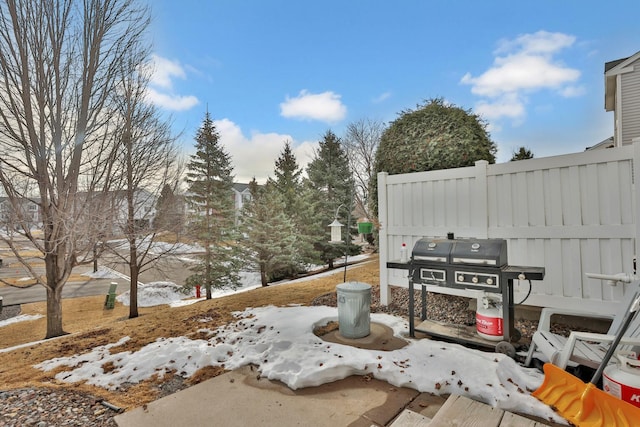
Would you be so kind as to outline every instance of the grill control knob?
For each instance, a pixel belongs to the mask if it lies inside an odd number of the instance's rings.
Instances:
[[[464,274],[463,276],[462,274],[458,276],[458,281],[460,282],[464,282]]]
[[[518,275],[518,279],[521,280],[525,280],[526,278],[525,274],[523,273],[521,273]]]
[[[478,283],[478,277],[476,276],[474,276],[471,281],[475,284],[476,283]]]
[[[474,243],[471,245],[471,249],[474,250],[478,250],[480,248],[480,244],[478,243]]]
[[[486,284],[489,285],[493,285],[494,282],[492,278],[487,278],[486,280]]]

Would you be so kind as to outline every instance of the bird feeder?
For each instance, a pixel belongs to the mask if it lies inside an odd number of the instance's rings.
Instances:
[[[358,230],[359,234],[371,234],[373,230],[373,223],[368,221],[365,221],[358,223]]]
[[[331,238],[330,243],[340,243],[342,242],[341,233],[341,229],[343,225],[339,222],[337,218],[328,226],[331,228]]]

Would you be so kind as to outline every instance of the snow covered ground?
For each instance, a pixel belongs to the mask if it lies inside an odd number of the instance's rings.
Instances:
[[[460,394],[506,410],[529,414],[564,423],[550,408],[529,394],[542,384],[543,374],[535,369],[524,368],[503,354],[483,352],[459,345],[424,339],[410,341],[405,348],[388,352],[362,349],[340,344],[325,342],[313,333],[314,328],[338,320],[337,307],[278,307],[268,306],[235,313],[237,322],[210,330],[205,319],[200,330],[208,334],[208,339],[192,339],[185,337],[162,338],[136,351],[118,351],[118,347],[130,339],[126,336],[114,343],[94,348],[86,353],[44,361],[35,367],[46,371],[62,367],[67,368],[56,375],[57,379],[70,383],[83,381],[109,389],[116,389],[123,383],[133,383],[174,370],[181,376],[188,377],[201,368],[212,365],[231,370],[249,364],[257,365],[262,377],[281,381],[293,389],[319,385],[355,375],[369,375],[399,387],[408,387],[424,392]],[[141,286],[138,298],[140,306],[167,304],[174,306],[200,301],[192,296],[180,293],[177,285],[169,282],[156,282]],[[408,325],[404,319],[390,315],[373,313],[370,320],[391,327],[399,338],[408,331]],[[241,292],[260,285],[258,278],[247,274]],[[118,296],[119,302],[128,303],[128,292]],[[112,367],[107,373],[103,371],[106,362]]]
[[[43,315],[20,315],[13,317],[0,321],[0,327],[6,326],[11,324],[20,322],[25,321],[29,321],[38,319],[43,317]]]
[[[248,308],[244,311],[235,313],[238,321],[220,328],[209,329],[205,318],[201,330],[209,335],[208,339],[190,339],[186,337],[162,338],[134,352],[129,351],[119,352],[117,347],[127,342],[129,337],[123,337],[117,342],[95,348],[86,353],[44,361],[35,367],[47,371],[63,366],[68,368],[55,376],[59,380],[72,383],[82,381],[109,389],[117,389],[123,382],[134,383],[173,370],[186,378],[205,366],[221,366],[230,370],[249,364],[257,365],[262,377],[282,381],[293,389],[315,386],[354,375],[369,375],[399,387],[409,387],[424,392],[461,394],[503,409],[534,415],[563,422],[551,409],[529,394],[542,384],[543,376],[538,370],[524,368],[505,355],[469,349],[460,345],[428,340],[411,340],[405,348],[388,352],[362,349],[324,341],[312,333],[314,328],[339,318],[335,307],[270,307]],[[371,314],[371,320],[391,327],[398,338],[409,329],[405,319],[384,314]],[[178,302],[184,295],[171,294],[163,283],[155,294],[140,293],[139,300],[143,305],[160,303],[159,295],[164,294],[168,298],[163,303]],[[106,362],[112,367],[107,373],[102,370]]]

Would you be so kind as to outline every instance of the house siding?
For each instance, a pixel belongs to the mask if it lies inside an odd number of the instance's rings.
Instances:
[[[622,126],[621,133],[622,145],[631,144],[633,139],[640,137],[640,59],[632,64],[634,71],[628,73],[624,73],[620,76],[621,88],[621,122]]]

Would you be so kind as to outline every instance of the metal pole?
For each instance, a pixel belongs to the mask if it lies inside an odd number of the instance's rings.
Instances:
[[[351,173],[351,170],[348,150],[345,154],[347,158],[347,164],[350,175],[350,182],[351,184],[349,190],[349,204],[347,207],[348,212],[347,225],[345,240],[344,268],[343,278],[343,282],[346,283],[347,267],[347,263],[348,251],[350,240],[350,228],[351,212],[353,208],[354,194],[353,195],[354,186],[351,180],[353,177]],[[336,217],[337,219],[338,209],[345,205],[340,205],[336,211]]]
[[[351,209],[348,209],[348,214],[347,227],[345,239],[346,246],[345,247],[344,271],[343,278],[343,282],[346,283],[347,267],[347,261],[348,249],[350,237],[350,227],[351,213]]]

